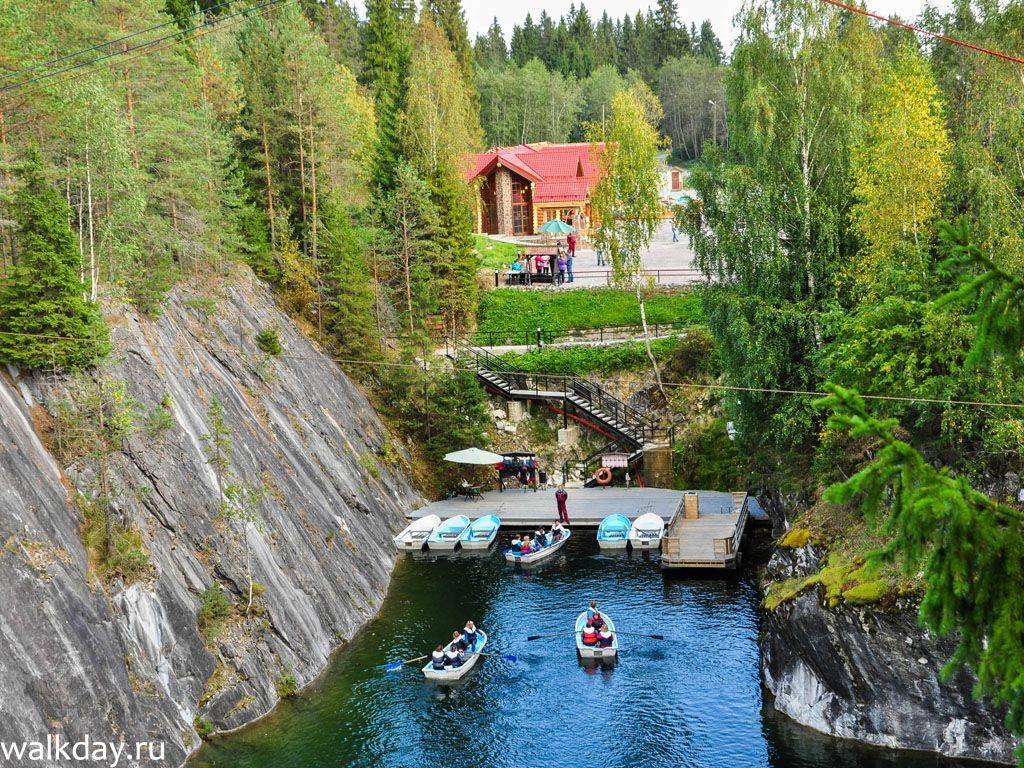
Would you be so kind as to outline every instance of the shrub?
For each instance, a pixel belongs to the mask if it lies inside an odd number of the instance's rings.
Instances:
[[[477,315],[479,332],[478,341],[497,344],[500,340],[517,343],[527,343],[527,338],[537,327],[555,333],[575,329],[582,329],[640,324],[641,320],[635,294],[629,291],[609,288],[563,291],[497,289],[481,294]],[[658,292],[648,297],[645,302],[648,324],[701,325],[704,321],[699,291],[689,291],[685,293]]]
[[[580,346],[548,347],[535,352],[521,353],[506,353],[500,357],[512,368],[528,372],[563,374],[567,375],[606,374],[627,370],[640,370],[651,367],[644,342],[626,342],[607,346]],[[651,346],[657,360],[663,361],[669,358],[678,344],[678,338],[655,339]]]
[[[202,739],[206,739],[213,733],[213,727],[211,723],[201,717],[197,716],[195,719],[193,724],[196,731]]]
[[[218,638],[232,612],[232,605],[218,584],[213,583],[202,593],[202,601],[198,616],[198,622],[200,631],[206,641],[211,642]]]
[[[281,699],[293,697],[297,692],[298,688],[296,679],[292,673],[286,672],[279,677],[276,684],[277,692]]]
[[[258,333],[255,338],[256,344],[261,351],[270,356],[278,356],[282,351],[282,347],[277,330],[274,328],[265,328]]]
[[[87,499],[79,494],[76,502],[84,517],[83,538],[91,566],[100,579],[106,581],[117,578],[128,584],[142,580],[149,574],[152,566],[148,555],[145,551],[141,534],[138,530],[118,523],[112,526],[112,540],[108,548],[105,504],[99,499]]]

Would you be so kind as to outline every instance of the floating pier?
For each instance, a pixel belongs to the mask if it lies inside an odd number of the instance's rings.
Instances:
[[[633,520],[649,511],[659,515],[667,524],[662,546],[661,566],[665,569],[732,569],[738,566],[741,539],[750,515],[748,495],[744,492],[682,491],[654,488],[608,488],[568,488],[568,511],[572,528],[596,528],[605,517],[618,512]],[[473,520],[491,514],[500,516],[504,528],[527,529],[550,525],[558,519],[554,489],[532,490],[510,489],[503,492],[487,491],[476,501],[461,498],[447,499],[429,504],[406,514],[410,520],[434,513],[442,518],[463,514]]]

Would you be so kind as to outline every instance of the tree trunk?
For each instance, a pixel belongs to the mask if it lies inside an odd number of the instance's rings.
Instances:
[[[276,243],[276,225],[274,207],[274,201],[272,187],[272,179],[267,126],[265,118],[261,120],[262,138],[262,145],[264,157],[264,166],[266,178],[266,188],[268,215],[270,224],[271,246],[274,247]]]
[[[312,106],[309,106],[309,122],[310,140],[309,145],[310,163],[311,199],[311,248],[315,279],[317,283],[317,310],[318,340],[323,345],[323,283],[320,268],[318,245],[318,197],[315,148],[316,144],[313,120]]]
[[[131,69],[126,63],[123,70],[126,104],[126,117],[128,125],[130,140],[130,150],[134,165],[136,169],[140,169],[140,163],[136,137],[136,130],[134,118],[134,107],[131,80]],[[125,37],[125,10],[122,6],[117,8],[118,25],[121,36]],[[128,49],[127,40],[122,40],[121,47],[122,54],[126,53]]]
[[[298,94],[298,111],[297,115],[298,125],[298,131],[301,192],[300,196],[301,214],[303,225],[308,233],[308,226],[307,205],[306,201],[307,193],[307,184],[303,119],[303,97],[301,91]],[[303,253],[308,255],[307,246],[307,238],[303,237]]]
[[[406,300],[409,329],[410,335],[414,333],[413,312],[413,307],[411,295],[411,251],[409,231],[409,227],[406,212],[403,212],[402,225],[402,253]]]
[[[89,249],[90,279],[90,297],[94,302],[97,297],[97,288],[98,278],[95,245],[93,218],[93,205],[92,190],[91,167],[88,144],[85,148],[86,182],[88,206],[88,227]]]
[[[663,398],[668,401],[667,395],[662,380],[659,367],[653,352],[646,316],[646,309],[639,283],[639,281],[635,287],[636,296],[640,313],[642,327],[646,352],[652,367],[658,388]]]

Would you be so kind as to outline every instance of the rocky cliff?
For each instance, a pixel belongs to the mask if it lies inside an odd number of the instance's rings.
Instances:
[[[0,721],[0,742],[44,740],[49,733],[66,739],[164,743],[164,761],[125,758],[119,765],[178,765],[199,743],[197,730],[235,728],[269,711],[282,693],[308,682],[323,669],[331,652],[375,614],[386,590],[394,559],[389,537],[402,525],[404,510],[419,501],[403,466],[406,456],[353,383],[279,312],[265,289],[248,275],[198,298],[183,292],[174,295],[162,318],[154,322],[126,312],[112,313],[114,353],[104,368],[104,385],[115,390],[123,382],[123,407],[133,425],[108,457],[111,494],[118,514],[138,533],[149,562],[135,579],[100,578],[83,539],[84,513],[98,488],[96,453],[67,457],[85,397],[99,381],[94,375],[73,379],[0,371]],[[216,631],[200,632],[198,615],[214,584],[231,605],[216,605]],[[218,483],[241,491],[251,512],[242,517],[223,514]],[[268,356],[253,341],[265,329],[276,329],[284,351]],[[219,436],[224,462],[212,460],[211,438]],[[249,566],[256,585],[254,607],[248,612]],[[211,403],[223,406],[222,425],[211,424]],[[75,764],[45,760],[27,765]]]
[[[762,676],[777,709],[802,724],[828,734],[886,747],[931,751],[952,757],[1012,763],[1015,743],[1003,725],[1004,710],[972,697],[975,680],[967,671],[960,670],[948,681],[940,681],[940,671],[954,652],[954,639],[933,637],[917,624],[917,602],[909,598],[895,598],[874,604],[856,605],[844,601],[829,607],[822,598],[820,587],[808,588],[765,613],[761,637]],[[822,562],[822,553],[810,544],[793,549],[779,548],[766,570],[767,582],[815,573]]]

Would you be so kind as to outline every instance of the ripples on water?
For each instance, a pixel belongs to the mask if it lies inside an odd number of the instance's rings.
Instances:
[[[514,569],[498,555],[402,556],[380,616],[336,656],[326,674],[298,698],[284,702],[271,716],[243,732],[212,741],[191,763],[192,768],[448,767],[525,768],[654,768],[774,766],[780,768],[950,768],[954,763],[925,756],[874,750],[817,735],[762,707],[757,644],[757,589],[752,573],[703,579],[662,576],[655,555],[601,555],[591,534],[585,532],[551,562],[528,570]],[[375,668],[386,661],[416,657],[430,651],[471,618],[490,635],[487,651],[516,654],[517,664],[485,657],[463,681],[447,687],[426,683],[417,664],[389,674]],[[576,657],[572,626],[576,616],[594,597],[622,631],[664,634],[665,642],[622,634],[620,660],[613,667],[585,666]],[[526,635],[564,632],[560,637],[527,642]]]

